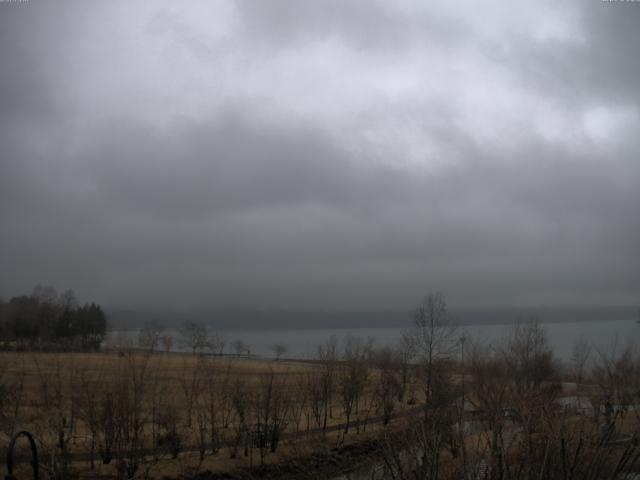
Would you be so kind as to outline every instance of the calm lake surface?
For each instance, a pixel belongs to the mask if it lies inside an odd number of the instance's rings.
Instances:
[[[376,346],[393,345],[407,328],[393,328],[309,329],[258,330],[221,330],[227,344],[225,351],[232,354],[231,344],[234,340],[241,339],[250,347],[252,355],[270,357],[274,356],[271,347],[278,343],[285,344],[288,348],[285,358],[312,359],[317,351],[317,346],[335,336],[340,340],[349,335],[364,338],[373,338]],[[570,359],[574,343],[582,338],[590,343],[594,349],[610,352],[614,348],[620,351],[629,345],[633,346],[640,345],[640,325],[632,318],[624,320],[548,323],[542,323],[549,341],[559,358],[566,360]],[[497,344],[509,335],[513,329],[513,324],[489,324],[487,325],[464,325],[457,327],[456,336],[464,336],[471,340],[491,345]],[[124,332],[110,332],[107,342],[116,342],[125,340],[134,341],[137,337],[137,332],[132,331]],[[186,350],[180,345],[180,332],[167,330],[162,334],[174,336],[174,351]]]

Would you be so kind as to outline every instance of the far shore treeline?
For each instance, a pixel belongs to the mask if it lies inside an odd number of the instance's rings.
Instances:
[[[54,288],[37,285],[30,295],[15,296],[6,301],[0,299],[0,340],[2,348],[24,350],[30,349],[47,350],[98,350],[105,337],[107,328],[107,319],[102,307],[94,302],[81,304],[77,300],[75,293],[71,290],[58,294]]]

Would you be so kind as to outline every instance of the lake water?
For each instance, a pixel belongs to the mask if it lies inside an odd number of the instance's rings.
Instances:
[[[286,345],[288,349],[284,356],[288,358],[310,359],[315,357],[318,345],[327,341],[334,335],[341,339],[349,335],[364,338],[373,338],[376,346],[392,345],[399,340],[406,328],[357,328],[353,329],[297,329],[275,330],[221,330],[227,344],[226,353],[233,353],[230,345],[234,340],[241,339],[249,346],[252,355],[273,357],[271,346],[278,343]],[[582,338],[590,343],[594,349],[608,352],[615,348],[619,351],[629,345],[640,345],[640,325],[633,319],[622,320],[550,323],[542,323],[550,343],[558,357],[565,360],[570,359],[574,343]],[[457,327],[456,336],[464,336],[468,339],[486,344],[497,344],[509,335],[513,329],[513,324],[489,324],[487,325],[464,325]],[[107,341],[135,340],[137,332],[111,332]],[[174,336],[174,351],[186,350],[180,345],[180,336],[178,331],[166,331],[162,334]]]

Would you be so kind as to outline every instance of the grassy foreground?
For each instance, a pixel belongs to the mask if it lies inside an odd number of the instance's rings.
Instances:
[[[96,353],[0,353],[0,431],[5,443],[16,430],[29,429],[37,438],[44,478],[157,478],[205,479],[226,478],[325,478],[362,464],[381,468],[385,478],[442,480],[467,479],[527,479],[590,480],[632,478],[640,469],[640,354],[633,349],[590,356],[586,345],[579,345],[570,365],[557,361],[543,331],[536,323],[515,326],[511,336],[498,346],[475,345],[438,325],[433,304],[419,320],[409,340],[393,348],[376,349],[358,339],[347,338],[339,353],[333,341],[319,347],[315,362],[255,361],[239,357],[155,353],[131,350]]]
[[[344,364],[334,362],[318,363],[255,361],[242,358],[153,353],[132,350],[104,353],[0,353],[0,443],[4,446],[15,431],[26,429],[35,434],[45,475],[52,478],[156,478],[194,475],[200,471],[226,472],[279,462],[366,438],[390,420],[389,399],[380,393],[381,373],[376,369],[357,370],[358,376]],[[409,412],[414,406],[394,398],[393,415]],[[348,391],[352,382],[362,383],[352,394]]]

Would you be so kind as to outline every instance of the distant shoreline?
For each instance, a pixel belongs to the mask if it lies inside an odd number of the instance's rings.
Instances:
[[[179,330],[185,322],[195,322],[217,331],[236,331],[257,332],[331,330],[392,329],[409,328],[413,325],[413,309],[362,309],[358,310],[320,309],[236,309],[184,310],[160,309],[155,311],[133,310],[123,310],[112,308],[107,310],[109,331],[134,331],[149,323],[154,323],[167,330]],[[638,306],[563,307],[510,307],[450,308],[449,312],[454,323],[463,327],[472,327],[484,325],[512,325],[519,322],[535,320],[543,324],[548,324],[636,320],[638,313]]]
[[[384,325],[343,325],[339,326],[333,325],[311,325],[289,326],[281,326],[277,325],[269,327],[261,326],[217,326],[214,324],[205,324],[208,328],[222,332],[228,331],[237,332],[263,332],[286,331],[349,330],[386,329],[394,329],[411,328],[411,322],[407,322],[405,326],[396,324]],[[474,326],[487,326],[514,325],[520,323],[526,323],[530,321],[536,321],[541,324],[585,323],[602,322],[613,322],[624,321],[635,322],[637,319],[631,316],[626,318],[611,318],[607,319],[599,318],[587,318],[579,320],[573,319],[546,319],[526,318],[507,320],[507,319],[495,321],[473,321],[459,322],[453,321],[452,325],[459,327]],[[140,330],[141,326],[137,326],[126,328],[109,328],[107,332],[136,332]],[[179,330],[179,325],[166,326],[166,330]]]

